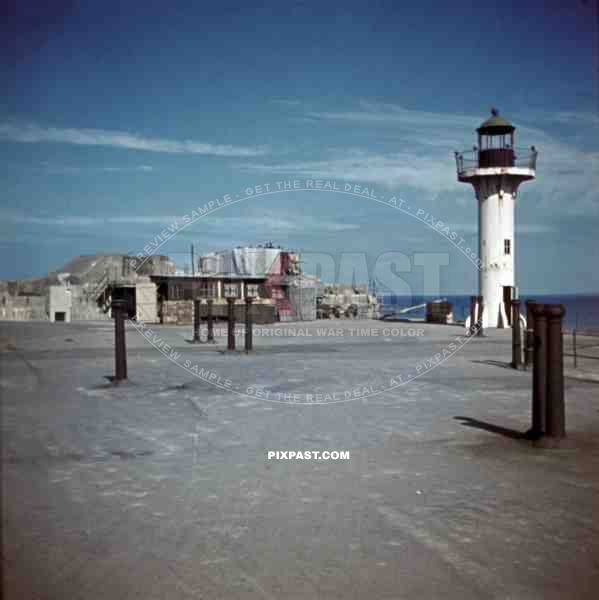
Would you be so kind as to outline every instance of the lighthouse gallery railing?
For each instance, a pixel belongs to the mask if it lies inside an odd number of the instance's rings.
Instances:
[[[468,170],[482,167],[481,160],[481,151],[477,149],[474,149],[461,152],[455,152],[456,164],[458,175]],[[511,160],[509,166],[531,169],[536,169],[537,150],[533,148],[521,148],[515,147],[513,155],[513,163]],[[508,166],[506,165],[497,165],[500,166]]]

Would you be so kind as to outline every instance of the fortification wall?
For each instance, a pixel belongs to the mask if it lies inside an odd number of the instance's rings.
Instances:
[[[73,321],[106,320],[111,320],[110,311],[106,312],[99,306],[95,300],[89,298],[82,286],[71,286],[71,296],[72,300],[71,309],[71,317]]]
[[[150,282],[145,283],[136,283],[136,314],[138,319],[146,323],[159,323],[156,284]]]
[[[25,320],[48,320],[46,301],[45,296],[12,296],[7,294],[0,297],[0,320],[22,321]]]
[[[193,321],[193,301],[189,300],[177,300],[173,301],[165,301],[161,303],[162,311],[162,323],[167,324],[192,325]],[[266,324],[276,322],[275,309],[270,303],[254,303],[251,308],[253,322],[257,324]],[[213,318],[216,320],[228,320],[228,307],[226,303],[215,303],[213,306]],[[240,302],[234,305],[235,320],[239,322],[245,322],[245,303]],[[206,319],[207,311],[207,305],[202,304],[200,313],[202,321]]]

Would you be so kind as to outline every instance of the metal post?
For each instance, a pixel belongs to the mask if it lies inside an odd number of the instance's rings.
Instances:
[[[213,326],[213,300],[208,298],[207,303],[208,308],[207,321],[207,343],[215,343],[214,337]]]
[[[194,299],[193,303],[194,307],[193,316],[193,343],[200,343],[201,340],[200,335],[200,305],[201,301],[198,299]]]
[[[477,329],[476,336],[484,337],[483,325],[483,321],[484,301],[483,296],[477,296],[478,306],[478,318],[476,323]]]
[[[114,299],[112,303],[113,316],[115,320],[115,374],[114,381],[119,382],[127,379],[127,361],[126,350],[125,327],[125,313],[127,304],[124,299]]]
[[[534,354],[534,323],[533,306],[536,302],[533,300],[527,300],[526,303],[527,313],[526,318],[527,324],[525,350],[525,366],[529,367],[533,366]]]
[[[577,360],[577,340],[578,318],[578,311],[576,311],[575,316],[575,324],[573,332],[573,345],[574,363],[574,367],[576,370],[578,361]]]
[[[511,300],[512,313],[511,317],[512,323],[512,367],[515,369],[521,369],[522,365],[522,346],[520,320],[520,300]]]
[[[253,349],[252,328],[251,311],[251,307],[253,299],[247,296],[245,299],[246,304],[245,319],[245,352],[250,353]]]
[[[513,326],[513,318],[512,303],[515,298],[515,286],[503,286],[503,303],[505,308],[506,316],[508,320],[508,325]]]
[[[545,432],[548,437],[559,438],[565,437],[565,417],[563,363],[563,345],[562,322],[565,311],[563,305],[546,305],[547,325],[547,372],[546,425]]]
[[[228,351],[235,351],[235,334],[234,330],[235,326],[235,317],[234,312],[235,298],[227,298],[228,308],[228,345],[227,347]]]
[[[159,302],[158,309],[159,324],[164,324],[164,309],[165,311],[164,305],[164,301],[161,299]]]
[[[530,437],[537,438],[542,436],[545,432],[546,402],[547,334],[547,321],[545,313],[545,305],[534,303],[532,308],[534,323],[534,350],[532,392],[533,390],[532,405],[532,426],[529,432]]]
[[[476,308],[476,296],[471,296],[470,303],[470,328],[469,335],[473,334],[475,330]]]

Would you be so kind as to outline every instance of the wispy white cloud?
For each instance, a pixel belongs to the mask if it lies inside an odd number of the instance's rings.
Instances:
[[[361,227],[358,224],[352,223],[332,221],[307,215],[288,215],[287,212],[285,217],[272,214],[256,215],[241,217],[220,218],[214,222],[214,226],[220,229],[236,228],[256,231],[260,231],[282,233],[304,233],[308,234],[314,232],[337,232],[357,230]]]
[[[114,217],[88,216],[61,216],[57,215],[47,216],[42,215],[40,216],[17,214],[6,214],[1,216],[3,221],[16,224],[67,227],[77,228],[86,227],[94,227],[118,224],[147,225],[165,226],[177,222],[178,217],[172,216],[150,216],[134,215]]]
[[[594,112],[586,111],[579,112],[573,111],[558,111],[550,113],[542,113],[537,116],[544,120],[561,123],[569,125],[599,126],[599,114]]]
[[[258,163],[239,166],[242,170],[264,173],[277,173],[317,178],[367,182],[387,186],[410,186],[436,194],[443,190],[457,188],[453,150],[466,144],[474,122],[471,116],[456,115],[410,110],[394,104],[363,101],[354,110],[310,112],[306,113],[306,118],[325,124],[335,124],[345,127],[360,127],[372,129],[375,141],[380,130],[384,129],[387,141],[396,142],[397,152],[372,151],[361,148],[347,148],[330,151],[328,156],[321,160],[278,163]]]
[[[272,214],[252,215],[244,217],[214,218],[210,221],[210,229],[213,233],[221,231],[230,231],[258,233],[262,231],[266,233],[284,233],[339,232],[356,230],[360,228],[359,224],[332,221],[305,215],[287,216],[283,217]],[[26,225],[39,225],[43,226],[77,228],[123,225],[155,226],[159,228],[163,228],[175,223],[184,224],[183,216],[153,215],[125,215],[109,217],[97,216],[68,216],[46,215],[3,214],[1,219],[7,223]]]
[[[153,166],[144,164],[135,166],[101,166],[103,167],[87,166],[57,165],[46,163],[40,168],[45,175],[74,175],[98,173],[150,173],[155,170]]]
[[[384,152],[361,148],[333,150],[320,160],[257,163],[239,166],[243,170],[262,173],[279,173],[291,176],[368,182],[395,187],[411,186],[434,196],[445,189],[460,195],[460,190],[466,193],[467,187],[456,181],[453,151],[471,147],[476,139],[473,129],[485,116],[429,112],[409,109],[394,104],[363,101],[354,110],[305,113],[307,118],[319,123],[372,130],[372,139],[378,141],[382,129],[385,134],[385,142],[397,147],[398,151]],[[533,186],[524,188],[539,208],[563,214],[599,216],[599,153],[586,151],[560,138],[555,134],[530,125],[525,121],[517,124],[517,141],[535,145],[539,151],[537,170],[538,177]],[[564,122],[579,120],[591,124],[597,122],[596,115],[559,112],[554,117]]]
[[[279,164],[257,163],[241,166],[242,171],[279,174],[318,179],[334,179],[347,181],[368,182],[389,186],[401,185],[427,189],[436,192],[451,187],[455,178],[455,169],[450,156],[445,156],[443,161],[433,156],[406,151],[384,154],[355,150],[340,152],[341,156],[318,161],[302,161]]]
[[[377,125],[387,127],[392,126],[400,129],[402,138],[406,136],[411,141],[421,143],[438,145],[446,141],[450,148],[469,134],[477,117],[473,119],[472,115],[464,115],[415,110],[405,108],[396,104],[365,101],[361,101],[356,110],[333,112],[309,112],[308,116],[318,120],[344,122],[349,123],[353,126],[360,125]],[[450,130],[453,135],[446,135]]]
[[[114,167],[110,166],[106,167],[99,167],[98,170],[108,172],[124,172],[128,171],[145,172],[150,172],[154,171],[154,167],[150,165],[141,165],[134,167]]]
[[[154,225],[162,225],[164,226],[178,222],[180,225],[182,222],[182,217],[157,215],[150,216],[136,215],[124,215],[122,216],[111,217],[106,220],[112,224],[131,224]]]
[[[301,101],[297,99],[291,98],[273,98],[272,100],[271,98],[271,103],[291,107],[296,107],[301,105]]]
[[[209,155],[225,157],[248,157],[266,154],[265,148],[239,146],[205,143],[192,140],[176,140],[146,137],[133,133],[108,130],[46,127],[31,123],[24,124],[11,122],[0,123],[0,139],[14,142],[27,143],[45,143],[49,142],[88,146],[107,146],[134,150],[173,154],[190,154]]]
[[[25,216],[15,215],[4,219],[13,223],[24,224],[73,227],[84,227],[97,225],[99,221],[95,217],[74,216],[66,217],[68,216],[47,217]]]
[[[516,223],[515,228],[516,234],[525,235],[539,235],[553,233],[557,232],[557,228],[554,226],[546,224],[520,224]],[[445,225],[450,231],[454,231],[459,234],[470,235],[478,234],[478,224],[473,222],[467,223],[458,223],[454,224],[450,223]]]

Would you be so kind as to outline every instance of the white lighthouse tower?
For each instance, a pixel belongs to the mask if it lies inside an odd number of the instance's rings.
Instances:
[[[516,149],[514,145],[515,127],[499,115],[497,109],[492,109],[492,116],[478,128],[478,146],[467,152],[456,152],[457,172],[458,180],[473,185],[478,202],[479,258],[482,263],[479,274],[479,293],[483,298],[484,309],[482,323],[484,327],[508,327],[511,321],[509,306],[515,286],[515,258],[514,225],[515,202],[519,185],[523,182],[534,179],[537,153],[534,147],[524,150]]]

